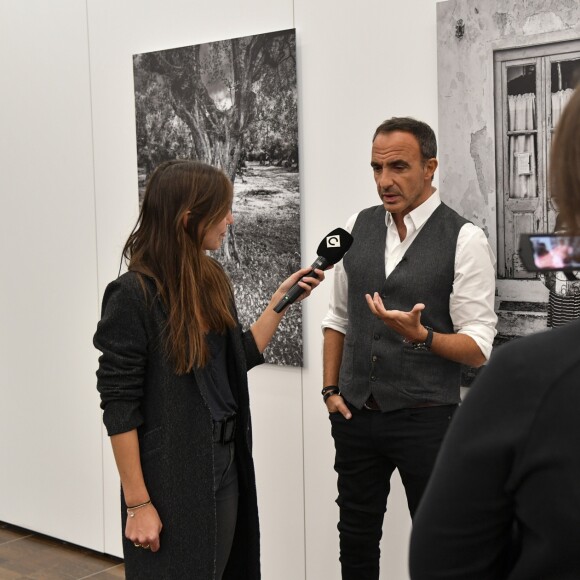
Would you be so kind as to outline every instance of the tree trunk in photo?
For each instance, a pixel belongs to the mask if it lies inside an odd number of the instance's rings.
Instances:
[[[255,121],[257,114],[256,96],[255,89],[267,75],[273,72],[279,76],[278,68],[288,57],[288,43],[271,33],[200,45],[139,55],[138,66],[154,75],[166,93],[174,113],[185,125],[191,134],[191,157],[221,168],[234,184],[239,161],[244,147],[244,136]],[[207,88],[217,77],[226,88],[231,104],[227,109],[218,105]],[[224,260],[239,264],[240,257],[236,244],[234,229],[230,228],[223,250]],[[206,53],[202,56],[202,46],[206,47]]]

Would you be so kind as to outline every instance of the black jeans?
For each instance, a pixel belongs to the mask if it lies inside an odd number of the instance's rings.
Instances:
[[[216,580],[221,580],[224,571],[227,564],[231,549],[237,520],[238,502],[238,479],[235,458],[235,444],[233,441],[225,444],[214,442],[214,488],[216,503],[217,529]]]
[[[340,520],[338,526],[340,538],[340,557],[343,580],[379,580],[380,541],[387,500],[390,489],[390,478],[394,470],[398,468],[405,490],[411,518],[416,510],[432,470],[441,443],[457,405],[405,409],[383,413],[379,411],[359,410],[349,405],[353,417],[348,421],[339,413],[332,413],[330,417],[336,452],[335,469],[338,475],[338,503],[340,510]]]

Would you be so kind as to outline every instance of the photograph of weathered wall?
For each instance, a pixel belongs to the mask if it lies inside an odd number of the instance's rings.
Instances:
[[[200,160],[223,169],[234,184],[233,212],[235,223],[229,230],[221,250],[214,253],[229,275],[234,288],[240,321],[245,328],[255,321],[280,283],[300,266],[300,210],[295,29],[269,33],[134,55],[134,74],[139,186],[139,197],[141,201],[148,176],[160,162],[174,158]],[[265,355],[267,362],[284,365],[302,366],[302,307],[295,305],[290,307]]]
[[[498,275],[496,309],[498,313],[498,343],[545,328],[549,325],[548,308],[550,288],[571,295],[580,292],[578,288],[524,271],[518,255],[520,233],[549,232],[555,230],[557,214],[549,193],[548,160],[553,130],[570,94],[580,79],[580,3],[576,0],[450,0],[437,4],[440,190],[443,199],[463,215],[485,230],[496,256]]]

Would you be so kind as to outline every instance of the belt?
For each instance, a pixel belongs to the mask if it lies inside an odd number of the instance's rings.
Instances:
[[[367,400],[363,405],[362,410],[377,411],[382,411],[382,410],[374,398],[372,393]],[[451,407],[458,406],[453,404],[447,405],[443,405],[439,403],[423,403],[407,407],[405,408],[412,409],[419,409],[436,407],[443,406],[447,406]]]
[[[363,407],[364,410],[377,411],[381,411],[381,409],[378,404],[374,398],[372,393],[364,404]]]
[[[213,442],[217,443],[226,444],[231,442],[235,439],[236,423],[236,415],[227,417],[219,421],[213,421]]]

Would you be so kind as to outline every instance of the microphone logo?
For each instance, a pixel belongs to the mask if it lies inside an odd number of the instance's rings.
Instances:
[[[326,237],[326,244],[328,248],[336,248],[341,246],[341,242],[340,237],[339,235],[331,235]]]

